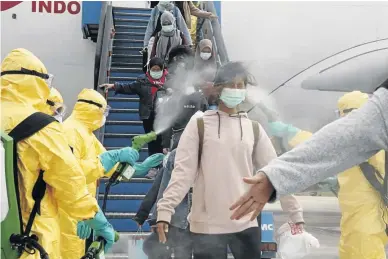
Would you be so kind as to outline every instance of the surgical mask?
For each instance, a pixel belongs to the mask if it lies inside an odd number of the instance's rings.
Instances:
[[[224,88],[222,91],[220,98],[220,100],[224,103],[226,107],[230,108],[234,108],[236,107],[245,100],[246,94],[246,89],[238,89]]]
[[[160,79],[163,75],[163,71],[150,71],[150,76],[154,79]]]
[[[166,32],[172,32],[174,30],[174,26],[172,25],[163,25],[162,28],[163,31]]]
[[[202,52],[201,51],[200,56],[203,60],[209,60],[211,56],[211,53]]]
[[[60,114],[56,114],[58,115],[53,116],[58,122],[62,123],[63,121],[63,116]]]

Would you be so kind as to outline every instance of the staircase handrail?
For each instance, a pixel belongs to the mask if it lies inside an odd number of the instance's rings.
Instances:
[[[109,82],[109,66],[111,57],[114,27],[113,20],[113,11],[112,2],[110,1],[108,2],[103,2],[101,13],[99,29],[96,50],[95,73],[95,82],[94,89],[101,93],[101,94],[105,96],[105,92],[97,86]],[[105,128],[104,126],[95,132],[95,133],[100,142],[103,143]]]

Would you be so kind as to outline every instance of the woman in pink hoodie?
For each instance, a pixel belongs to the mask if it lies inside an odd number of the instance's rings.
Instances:
[[[229,246],[235,259],[256,259],[261,257],[260,244],[260,230],[256,221],[251,221],[249,215],[237,221],[230,220],[232,213],[229,208],[232,203],[245,193],[248,187],[243,181],[242,177],[249,177],[255,174],[256,170],[268,164],[276,155],[273,145],[261,125],[248,119],[246,113],[238,113],[238,105],[244,101],[248,84],[254,84],[254,79],[240,62],[230,62],[219,69],[215,79],[214,89],[218,102],[218,110],[207,110],[201,119],[204,126],[202,131],[197,118],[193,117],[186,127],[181,137],[177,150],[175,160],[175,167],[169,184],[157,206],[157,229],[160,241],[165,244],[169,224],[175,208],[182,200],[193,185],[193,192],[191,212],[188,217],[192,235],[195,259],[227,259],[227,246]],[[290,213],[291,220],[295,223],[303,223],[303,217],[301,208],[293,196],[287,196],[282,203],[282,208]],[[203,131],[203,139],[199,136]]]

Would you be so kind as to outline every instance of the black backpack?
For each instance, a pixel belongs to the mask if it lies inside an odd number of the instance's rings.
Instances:
[[[8,134],[13,140],[13,151],[14,177],[15,187],[18,206],[19,212],[19,218],[22,219],[20,204],[20,197],[18,181],[18,174],[19,172],[17,164],[17,144],[18,142],[31,136],[38,132],[45,127],[56,120],[55,118],[44,113],[38,112],[32,114],[25,119],[21,122]],[[46,191],[46,184],[43,179],[44,170],[40,170],[38,178],[33,187],[32,196],[34,200],[34,205],[28,220],[27,225],[25,230],[23,230],[23,224],[21,219],[20,222],[20,234],[13,234],[10,240],[12,245],[18,248],[20,253],[24,252],[24,247],[31,231],[32,226],[37,213],[40,214],[40,205]],[[31,237],[34,238],[38,237]]]

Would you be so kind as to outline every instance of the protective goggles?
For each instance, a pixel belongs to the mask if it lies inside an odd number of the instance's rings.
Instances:
[[[66,112],[66,106],[62,103],[55,102],[48,100],[46,102],[50,107],[51,105],[51,108],[55,114],[56,115],[64,116]]]
[[[5,71],[1,72],[1,76],[6,75],[29,75],[39,77],[45,80],[46,83],[51,90],[54,77],[52,74],[47,74],[39,72],[34,70],[30,70],[25,68],[21,68],[21,70],[13,70]]]
[[[94,105],[98,107],[102,110],[103,110],[103,113],[106,118],[109,114],[109,112],[111,108],[108,104],[105,108],[101,104],[90,100],[82,99],[78,99],[77,102],[82,102]]]
[[[343,114],[345,115],[349,113],[354,110],[356,109],[354,108],[350,108],[348,109],[344,109],[342,112],[342,114],[340,110],[336,110],[335,113],[338,118],[342,116],[340,115]]]

